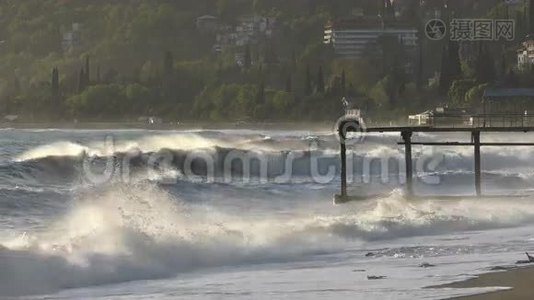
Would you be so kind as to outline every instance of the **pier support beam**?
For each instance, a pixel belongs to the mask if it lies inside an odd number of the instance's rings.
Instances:
[[[414,194],[413,181],[413,171],[412,148],[412,139],[413,131],[402,131],[401,134],[405,147],[406,174],[406,196],[411,198]]]
[[[341,160],[341,195],[340,195],[342,199],[346,199],[348,195],[347,188],[347,166],[346,149],[346,145],[344,140],[342,140],[341,143],[341,154],[340,152]]]
[[[480,131],[472,131],[472,136],[474,147],[475,177],[475,185],[476,193],[477,197],[481,197],[482,193],[481,184],[481,154],[480,147],[481,149],[480,135]]]

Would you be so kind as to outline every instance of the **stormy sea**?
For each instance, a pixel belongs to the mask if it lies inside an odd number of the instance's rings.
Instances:
[[[404,197],[404,148],[397,145],[399,134],[379,134],[362,137],[349,147],[349,186],[351,194],[380,192],[381,197],[342,205],[332,205],[333,194],[339,193],[340,179],[339,142],[332,131],[250,130],[37,130],[5,129],[0,131],[0,299],[440,299],[483,292],[493,289],[471,289],[465,290],[425,288],[465,279],[488,271],[495,266],[512,264],[529,250],[534,250],[534,199],[531,195],[534,178],[534,148],[482,148],[483,187],[485,194],[502,195],[474,200],[473,150],[469,147],[415,147],[414,162],[418,174],[416,192],[424,196],[414,200]],[[469,140],[468,136],[418,134],[413,140]],[[484,141],[534,140],[531,135],[495,135],[483,136]],[[431,195],[458,195],[466,198],[436,200]]]

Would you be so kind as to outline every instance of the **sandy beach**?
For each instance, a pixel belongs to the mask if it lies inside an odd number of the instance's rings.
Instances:
[[[523,268],[512,269],[508,271],[501,271],[493,273],[483,274],[476,278],[470,279],[466,281],[440,286],[440,288],[453,288],[457,289],[472,288],[498,287],[509,288],[511,289],[477,295],[454,298],[451,299],[468,300],[486,300],[509,299],[513,300],[520,299],[534,299],[534,267],[525,267]]]

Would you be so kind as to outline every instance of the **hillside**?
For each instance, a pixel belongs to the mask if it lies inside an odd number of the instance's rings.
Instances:
[[[331,47],[322,43],[324,26],[327,21],[352,16],[355,11],[367,16],[375,16],[381,13],[380,1],[274,0],[126,1],[40,0],[0,1],[0,114],[20,114],[30,120],[82,119],[95,120],[135,119],[143,115],[156,115],[171,120],[197,119],[210,120],[259,120],[332,119],[340,113],[339,99],[345,95],[362,99],[359,105],[369,110],[383,113],[418,108],[427,98],[435,97],[436,89],[418,87],[415,76],[387,71],[400,61],[388,62],[377,55],[358,60],[343,60],[335,56]],[[241,45],[229,42],[220,46],[216,36],[232,36],[240,25],[253,16],[260,17],[266,29]],[[423,8],[417,6],[418,1],[396,0],[400,14],[405,17],[443,6],[442,1],[428,1]],[[475,11],[490,11],[496,1],[473,1],[449,4],[454,9],[468,15]],[[207,15],[217,18],[217,27],[213,30],[200,30],[197,18]],[[434,60],[425,66],[425,78],[440,70],[440,63]],[[413,26],[420,26],[421,20],[412,17]],[[398,55],[386,50],[386,56]]]

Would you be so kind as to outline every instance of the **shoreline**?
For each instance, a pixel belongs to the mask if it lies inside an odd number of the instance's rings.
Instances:
[[[498,270],[476,276],[477,277],[449,284],[427,287],[431,289],[460,289],[487,288],[495,288],[500,290],[485,292],[469,296],[452,297],[447,299],[454,300],[497,300],[508,299],[512,300],[527,299],[534,299],[534,266],[524,267],[517,267],[515,266],[505,270]]]
[[[260,123],[220,122],[195,122],[173,123],[150,124],[138,122],[122,122],[81,122],[77,123],[69,122],[24,122],[0,123],[0,129],[30,129],[87,130],[115,130],[119,129],[148,130],[188,130],[192,129],[211,130],[215,129],[224,130],[237,130],[241,129],[262,130],[308,130],[312,131],[319,130],[334,130],[334,123],[326,122],[264,122]]]

